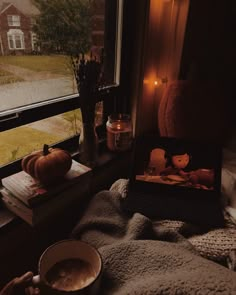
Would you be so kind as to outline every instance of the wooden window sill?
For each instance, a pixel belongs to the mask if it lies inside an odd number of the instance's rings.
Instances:
[[[92,195],[99,191],[103,189],[108,189],[111,185],[116,179],[121,178],[128,177],[130,156],[131,152],[130,151],[118,153],[108,151],[104,144],[100,149],[97,164],[92,170],[92,177],[88,194]],[[23,222],[19,217],[12,213],[7,209],[0,203],[0,233],[6,232],[13,226],[19,224]],[[73,158],[80,162],[79,155],[75,155]]]

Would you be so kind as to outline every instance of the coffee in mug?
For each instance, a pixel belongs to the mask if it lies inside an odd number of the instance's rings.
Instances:
[[[93,282],[96,277],[96,273],[94,268],[90,263],[78,258],[72,258],[70,259],[66,259],[56,263],[54,266],[52,266],[46,274],[45,277],[47,281],[51,287],[59,290],[68,291],[73,291],[81,289],[87,286],[92,282]]]
[[[90,295],[99,294],[100,281],[102,270],[102,260],[98,251],[92,246],[82,241],[70,239],[71,240],[62,240],[48,247],[40,257],[38,269],[38,275],[33,278],[33,284],[37,284],[40,288],[41,294],[45,295]]]

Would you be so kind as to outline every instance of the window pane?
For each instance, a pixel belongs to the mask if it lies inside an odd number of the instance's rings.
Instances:
[[[9,27],[10,26],[20,26],[20,16],[16,15],[8,15],[7,17]]]
[[[14,47],[13,36],[9,35],[8,38],[9,43],[9,47],[10,49],[14,49]]]
[[[77,134],[80,134],[81,126],[81,113],[79,109],[71,111],[55,116],[29,124],[5,131],[0,133],[0,166],[4,165],[12,161],[14,161],[34,151],[42,149],[44,143],[51,145],[62,141]]]
[[[35,33],[31,33],[31,38],[32,46],[32,50],[35,51],[39,50],[39,47],[37,50],[37,37]]]
[[[20,16],[16,15],[14,15],[13,18],[13,26],[20,26]]]
[[[21,36],[17,35],[15,35],[15,47],[16,49],[20,49],[24,47],[23,46]]]
[[[34,151],[42,149],[43,144],[53,145],[69,138],[80,134],[82,126],[82,117],[80,109],[76,109],[59,115],[50,117],[46,119],[41,120],[22,126],[9,130],[0,133],[0,166],[5,165],[22,157]],[[97,102],[95,110],[95,125],[98,126],[103,123],[103,102]]]
[[[10,15],[7,16],[8,24],[10,26],[14,25],[13,24],[12,16]]]
[[[0,82],[0,112],[17,107],[78,93],[76,82],[74,76],[71,60],[71,56],[77,57],[84,53],[86,58],[90,58],[92,53],[92,59],[95,55],[99,55],[104,48],[104,64],[106,76],[105,84],[113,84],[115,80],[114,69],[115,71],[116,22],[117,18],[116,13],[118,0],[73,0],[69,1],[59,0],[41,1],[43,0],[10,0],[16,10],[21,12],[20,18],[17,16],[9,16],[8,21],[15,25],[19,24],[19,28],[9,28],[0,33],[1,46],[0,47],[0,77],[4,77]],[[106,25],[106,19],[108,19],[109,31]],[[14,35],[8,35],[10,29]],[[5,16],[0,14],[0,21]],[[21,30],[23,35],[18,35]],[[4,45],[9,43],[9,47]]]

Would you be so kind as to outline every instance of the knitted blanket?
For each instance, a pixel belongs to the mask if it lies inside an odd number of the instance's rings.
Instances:
[[[231,264],[233,269],[236,271],[236,259],[234,258],[236,254],[236,220],[231,216],[227,210],[224,210],[225,226],[222,228],[215,228],[211,230],[200,227],[183,221],[171,220],[161,220],[155,221],[155,225],[158,225],[179,233],[189,240],[198,252],[200,254],[204,257],[211,260],[218,262],[224,265]],[[119,179],[113,183],[110,190],[119,193],[121,199],[125,199],[127,197],[128,187],[128,179]]]
[[[192,244],[183,235],[164,224],[152,221],[146,217],[138,213],[131,215],[126,215],[122,209],[122,193],[112,190],[110,191],[103,191],[95,195],[84,215],[72,232],[72,237],[82,240],[96,247],[101,254],[103,262],[103,272],[99,295],[107,294],[122,295],[135,294],[139,295],[150,294],[184,294],[188,295],[195,294],[236,294],[236,273],[219,264],[202,257]]]

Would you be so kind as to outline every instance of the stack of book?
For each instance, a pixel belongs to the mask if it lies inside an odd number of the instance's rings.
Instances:
[[[72,165],[70,170],[63,179],[49,186],[44,186],[23,171],[17,173],[2,179],[2,186],[0,190],[2,200],[5,206],[11,211],[33,226],[38,224],[44,221],[52,215],[64,209],[68,205],[82,196],[88,193],[91,179],[91,168],[84,165],[73,160]]]

